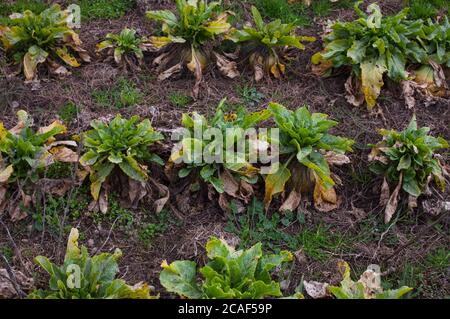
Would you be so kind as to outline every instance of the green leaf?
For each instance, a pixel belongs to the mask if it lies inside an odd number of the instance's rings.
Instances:
[[[160,274],[160,283],[167,291],[176,293],[182,296],[192,299],[199,299],[202,295],[201,291],[195,282],[196,278],[196,263],[191,261],[176,261],[168,265],[163,265],[163,269],[164,268]]]

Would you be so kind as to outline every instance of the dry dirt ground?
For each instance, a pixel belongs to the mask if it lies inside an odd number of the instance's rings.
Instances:
[[[369,114],[365,107],[355,108],[347,103],[344,96],[346,73],[325,79],[315,76],[311,71],[309,59],[322,46],[320,41],[307,46],[289,66],[285,80],[254,83],[248,73],[235,80],[224,79],[212,70],[206,74],[199,99],[181,107],[173,105],[169,97],[175,93],[188,95],[195,80],[189,75],[177,80],[158,83],[150,67],[151,56],[140,72],[126,73],[99,59],[74,71],[72,76],[60,80],[43,75],[39,89],[33,90],[18,77],[9,77],[2,73],[0,80],[0,120],[8,127],[13,125],[17,109],[25,109],[35,118],[36,124],[45,124],[57,117],[61,110],[69,101],[79,106],[79,112],[69,124],[71,135],[87,130],[92,119],[113,116],[119,112],[123,115],[137,114],[144,118],[150,118],[155,128],[167,132],[179,126],[182,113],[194,111],[211,116],[221,98],[227,97],[230,105],[245,105],[252,110],[261,110],[272,100],[293,109],[307,103],[312,111],[326,113],[340,124],[334,129],[334,133],[352,138],[356,141],[350,164],[336,170],[344,182],[338,189],[342,202],[339,209],[330,213],[319,213],[307,202],[298,210],[305,220],[292,222],[282,230],[294,237],[309,232],[311,243],[303,242],[296,247],[298,259],[280,276],[285,280],[285,291],[292,293],[302,278],[336,283],[339,279],[336,269],[336,262],[341,259],[348,261],[356,274],[360,274],[369,264],[379,264],[386,273],[385,279],[393,286],[408,284],[417,289],[411,296],[425,298],[448,297],[450,293],[448,257],[449,245],[449,217],[444,217],[430,227],[437,217],[428,213],[421,206],[414,212],[400,214],[396,223],[388,228],[382,222],[382,209],[378,204],[381,179],[372,175],[367,168],[368,143],[374,143],[380,139],[376,129],[384,127],[402,130],[415,112],[419,125],[430,127],[433,135],[440,135],[450,141],[450,100],[442,100],[429,104],[419,102],[415,109],[406,109],[398,87],[388,82],[379,100],[378,114]],[[236,235],[228,233],[224,229],[229,217],[219,210],[217,203],[202,200],[202,196],[182,198],[184,194],[172,195],[169,221],[165,221],[166,229],[147,244],[142,238],[142,227],[156,220],[150,204],[134,210],[116,210],[114,218],[89,214],[82,210],[86,196],[85,186],[78,191],[68,193],[64,202],[69,204],[63,226],[77,226],[82,234],[82,243],[88,245],[90,250],[112,251],[115,247],[121,248],[125,255],[120,263],[120,276],[132,282],[146,280],[165,296],[157,278],[162,260],[193,259],[201,262],[205,259],[203,246],[209,236],[214,235],[238,242]],[[6,215],[2,216],[3,223],[0,227],[0,247],[3,253],[9,252],[10,262],[13,267],[34,276],[38,287],[48,280],[32,263],[33,256],[44,255],[60,261],[63,256],[67,233],[52,232],[49,224],[44,230],[33,227],[35,222],[30,211],[30,217],[18,223],[11,223]],[[136,9],[118,20],[103,20],[83,23],[80,33],[85,46],[93,57],[95,45],[109,32],[118,32],[124,27],[134,27],[142,34],[148,34],[153,27]],[[135,84],[143,97],[137,106],[120,109],[99,105],[92,93],[114,87],[121,76]],[[240,93],[245,86],[254,88],[263,95],[261,101],[251,106]],[[352,19],[353,10],[335,10],[328,19]],[[322,22],[319,18],[313,26],[301,30],[302,34],[317,35],[320,31]],[[122,213],[133,217],[132,228],[118,221]],[[396,11],[399,1],[387,1],[382,8],[387,11]],[[432,261],[438,252],[444,252],[444,264]],[[450,199],[448,190],[443,194],[434,196],[431,200]],[[167,184],[161,171],[156,170],[157,177]],[[446,165],[450,164],[447,150],[443,154]],[[170,147],[164,147],[163,152],[167,158]],[[178,185],[171,185],[171,191],[177,190]]]

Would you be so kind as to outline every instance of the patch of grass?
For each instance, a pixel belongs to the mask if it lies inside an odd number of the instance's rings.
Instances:
[[[242,87],[241,86],[237,87],[237,92],[245,103],[246,104],[253,107],[259,105],[265,97],[265,95],[260,92],[254,87],[248,86],[247,85]]]
[[[138,234],[140,240],[143,245],[147,248],[151,246],[153,240],[158,236],[164,234],[168,230],[171,225],[176,224],[173,219],[171,213],[167,210],[162,210],[156,217],[156,221],[152,223],[147,224],[141,228]]]
[[[228,217],[228,221],[225,230],[238,236],[241,240],[239,245],[241,248],[250,246],[258,242],[262,242],[264,248],[277,252],[286,248],[294,250],[298,247],[298,243],[296,237],[288,233],[283,229],[298,221],[298,216],[293,213],[287,213],[283,215],[276,213],[270,217],[266,215],[262,202],[254,198],[247,208],[246,213],[240,214],[237,213],[235,202],[230,203],[232,212]]]
[[[143,95],[140,90],[136,88],[135,84],[128,80],[124,78],[120,78],[115,86],[103,89],[95,89],[91,94],[93,99],[96,104],[102,107],[107,108],[114,107],[120,109],[134,106],[138,104],[142,101]]]
[[[264,17],[270,20],[280,19],[284,23],[292,23],[299,26],[306,26],[310,25],[311,21],[307,13],[308,8],[300,2],[299,3],[289,4],[287,0],[255,0],[251,1],[259,10]]]
[[[4,245],[2,244],[0,247],[0,254],[1,254],[5,257],[8,262],[11,262],[14,256],[14,251],[10,246]],[[0,264],[1,264],[5,261],[1,259],[0,260]]]
[[[114,229],[119,229],[130,230],[133,228],[135,220],[135,212],[128,209],[124,208],[120,205],[120,202],[116,196],[110,196],[108,199],[108,210],[105,215],[101,212],[92,213],[92,217],[95,223],[98,224],[106,223],[110,224],[115,222]]]
[[[170,94],[169,92],[168,98],[173,107],[185,107],[189,105],[192,101],[192,98],[189,96],[180,92],[171,92]]]
[[[427,264],[428,265],[435,270],[445,270],[450,267],[450,250],[443,247],[441,247],[436,250],[429,253],[426,258]]]
[[[69,234],[71,227],[69,221],[74,221],[80,218],[82,214],[86,214],[90,200],[87,187],[75,188],[70,199],[68,195],[60,197],[56,197],[47,194],[40,194],[36,202],[36,206],[32,214],[33,224],[33,228],[38,231],[42,231],[45,228],[50,234],[59,235],[64,216],[63,215],[67,206],[68,211],[63,230],[65,234]],[[45,205],[40,197],[45,195]]]
[[[50,165],[47,169],[45,173],[46,178],[54,179],[69,178],[72,176],[72,172],[73,168],[72,164],[68,163],[60,162],[55,162],[54,164]]]
[[[301,231],[298,235],[298,241],[306,255],[318,261],[326,261],[329,257],[329,252],[338,252],[345,247],[348,246],[347,243],[349,239],[345,235],[331,232],[329,228],[322,225],[312,228],[308,228]]]
[[[332,9],[332,3],[329,1],[331,0],[318,0],[312,2],[312,10],[315,16],[323,17],[328,15],[331,13]]]
[[[413,19],[423,19],[425,20],[429,18],[435,18],[439,13],[448,15],[449,9],[449,4],[448,0],[410,0],[406,3],[410,8],[409,16]]]
[[[0,3],[0,17],[7,17],[13,13],[20,13],[26,10],[30,10],[38,15],[40,13],[48,7],[44,0],[17,0],[13,2],[4,3]]]
[[[79,112],[79,108],[74,102],[70,101],[69,101],[59,109],[58,114],[61,119],[65,122],[67,123],[71,123],[76,117]]]
[[[136,5],[135,0],[79,0],[78,3],[81,9],[81,14],[83,19],[117,19],[123,16]]]
[[[414,265],[406,262],[400,274],[394,274],[382,281],[384,289],[392,289],[396,286],[406,286],[414,288],[413,290],[404,296],[405,299],[409,299],[418,298],[422,291],[423,281],[424,280],[423,269],[421,266]]]

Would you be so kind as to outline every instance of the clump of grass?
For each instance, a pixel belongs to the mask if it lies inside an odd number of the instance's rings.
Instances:
[[[92,97],[97,105],[103,107],[108,108],[112,106],[119,109],[130,107],[137,105],[142,102],[143,95],[140,90],[136,88],[135,84],[128,80],[124,78],[120,78],[115,86],[103,89],[95,89],[92,93]]]
[[[78,3],[81,9],[81,14],[83,19],[91,20],[92,19],[117,19],[123,16],[130,10],[134,7],[136,3],[135,0],[79,0]]]
[[[315,16],[323,17],[328,15],[331,13],[332,7],[332,3],[328,0],[319,0],[317,1],[313,1],[312,4],[312,10]]]
[[[428,265],[432,268],[436,270],[444,270],[450,267],[450,250],[442,247],[435,250],[433,251],[428,254],[426,260]]]
[[[311,21],[307,13],[307,7],[300,2],[299,3],[289,4],[287,0],[254,0],[253,3],[259,10],[264,17],[271,20],[280,19],[284,23],[292,23],[299,26],[306,26],[310,25]]]
[[[176,222],[175,222],[171,214],[168,210],[162,210],[157,216],[155,221],[147,224],[143,226],[140,230],[138,234],[140,240],[143,245],[147,248],[151,246],[153,240],[160,235],[164,234],[172,225],[180,225]]]
[[[168,96],[170,103],[175,107],[185,107],[189,105],[192,101],[192,98],[189,96],[180,92],[170,92]]]
[[[334,233],[328,228],[322,225],[312,228],[308,228],[301,231],[298,236],[298,240],[299,244],[303,250],[306,255],[318,261],[325,261],[330,258],[329,252],[338,252],[342,250],[347,244],[348,238],[341,234]]]
[[[46,9],[48,5],[42,0],[16,0],[18,1],[4,3],[0,3],[0,24],[7,24],[7,18],[10,14],[18,12],[22,12],[26,10],[30,10],[36,14],[40,13]]]
[[[248,86],[244,86],[242,87],[237,87],[237,92],[240,96],[243,101],[249,106],[256,106],[260,104],[265,97],[265,95],[258,91],[255,87]]]
[[[449,11],[449,4],[448,0],[410,0],[406,3],[410,8],[409,14],[412,19],[422,19],[435,18],[439,14],[448,15]]]
[[[67,123],[71,123],[76,117],[79,112],[79,107],[74,103],[75,102],[69,101],[59,109],[58,114],[61,119],[62,120]]]

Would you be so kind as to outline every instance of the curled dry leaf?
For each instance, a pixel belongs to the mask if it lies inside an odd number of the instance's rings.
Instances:
[[[362,283],[364,287],[364,294],[366,299],[371,299],[376,297],[376,295],[383,292],[381,285],[381,275],[379,271],[380,267],[377,265],[369,265],[366,270],[361,276],[358,282]]]
[[[308,295],[312,297],[314,299],[319,299],[328,297],[329,295],[327,288],[329,286],[327,283],[323,283],[315,281],[303,281],[303,284],[306,291]]]
[[[383,183],[381,189],[380,199],[379,204],[384,207],[385,206],[386,206],[389,200],[390,195],[390,191],[388,183],[386,179],[387,178],[384,178]]]
[[[299,206],[301,199],[301,194],[298,190],[294,189],[289,194],[287,198],[283,203],[280,208],[280,212],[289,211],[293,211]]]
[[[391,195],[386,206],[385,211],[385,223],[389,223],[392,217],[396,210],[398,205],[399,193],[401,189],[403,178],[402,172],[399,178],[399,182],[394,191]]]
[[[216,58],[216,63],[221,73],[225,76],[229,78],[233,79],[239,76],[240,75],[237,69],[237,63],[228,59],[224,56],[214,52],[214,54]]]
[[[316,178],[316,181],[313,194],[314,200],[314,205],[316,209],[322,212],[328,212],[337,208],[338,206],[338,201],[336,193],[334,187],[327,189],[323,186],[319,178]]]
[[[26,209],[30,208],[31,206],[32,200],[31,196],[26,194],[22,191],[21,192],[21,199],[22,197],[21,203],[16,206],[15,209],[10,212],[11,221],[16,222],[21,220],[27,217],[28,213],[27,215]]]
[[[6,196],[7,188],[4,186],[0,185],[0,216],[3,209],[3,204],[6,203],[5,198],[6,200]]]
[[[160,74],[159,73],[158,80],[159,81],[163,81],[181,73],[182,69],[183,71],[183,65],[181,61],[180,63],[176,64]]]
[[[128,178],[128,184],[129,188],[128,191],[128,195],[131,207],[136,208],[140,200],[142,200],[147,194],[146,185],[145,183]]]
[[[330,151],[328,151],[324,156],[329,165],[342,165],[350,163],[350,159],[345,155],[344,154],[340,154]]]
[[[106,213],[108,210],[108,194],[107,190],[103,189],[99,194],[98,203],[98,207],[101,213],[106,214]]]
[[[220,173],[220,178],[223,182],[224,188],[224,192],[229,195],[235,198],[242,200],[247,204],[254,195],[253,187],[248,183],[242,180],[238,182],[232,175],[228,170],[224,170],[224,171]]]
[[[73,184],[71,179],[53,179],[43,178],[38,181],[38,184],[39,188],[42,192],[46,193],[59,196],[62,196],[67,193],[68,189],[69,191],[72,186],[73,188]]]
[[[418,207],[417,201],[417,197],[410,195],[408,197],[408,208],[411,210]]]
[[[14,286],[14,280],[21,290],[26,291],[33,289],[33,278],[27,277],[20,271],[12,269],[14,278],[10,278],[10,276],[7,270],[3,268],[0,268],[0,299],[11,299],[17,297],[17,292]]]
[[[79,159],[79,157],[77,153],[67,147],[59,146],[51,149],[50,152],[52,155],[54,160],[56,161],[70,163],[77,163]]]
[[[411,109],[415,107],[414,89],[413,82],[409,80],[404,80],[400,82],[400,86],[401,84],[402,94],[405,100],[405,103],[408,109]]]
[[[155,186],[159,193],[161,197],[158,199],[154,201],[154,205],[156,213],[160,213],[168,201],[170,196],[170,192],[167,186],[164,185],[157,182],[153,179],[149,177],[149,181]]]
[[[345,97],[348,103],[352,105],[357,107],[361,106],[364,102],[364,95],[361,89],[361,83],[352,75],[350,76],[349,76],[345,83],[345,89],[346,93]]]

